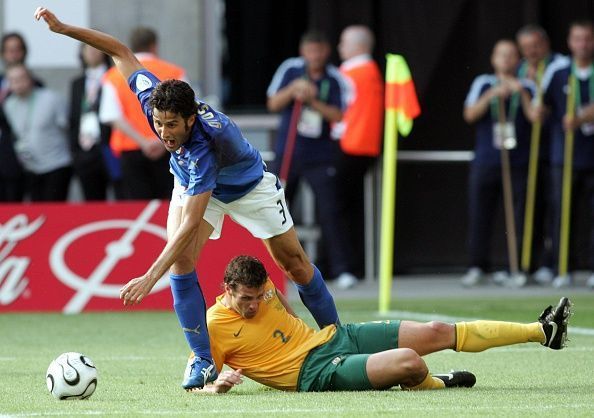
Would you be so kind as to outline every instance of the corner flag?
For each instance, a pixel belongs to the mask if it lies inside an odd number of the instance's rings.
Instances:
[[[380,256],[379,299],[379,312],[384,313],[389,311],[391,295],[393,268],[395,202],[396,194],[397,137],[398,131],[403,136],[408,136],[412,129],[413,119],[420,114],[420,108],[408,65],[401,55],[387,54],[385,101],[384,149],[383,162],[382,202],[381,223]]]
[[[397,126],[398,131],[404,137],[408,136],[412,129],[413,119],[420,115],[420,108],[409,68],[405,60],[401,55],[387,54],[386,80],[385,101],[386,110],[396,110]]]

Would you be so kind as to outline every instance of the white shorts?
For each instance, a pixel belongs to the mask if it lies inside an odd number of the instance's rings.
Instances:
[[[205,212],[204,218],[214,229],[209,239],[218,239],[221,235],[225,215],[229,215],[234,221],[245,228],[256,238],[265,239],[277,236],[289,230],[293,225],[293,221],[287,207],[283,187],[277,188],[277,177],[271,173],[265,171],[263,178],[254,189],[241,198],[229,203],[224,203],[211,196]],[[170,208],[183,207],[184,203],[188,196],[185,192],[185,188],[175,178]]]

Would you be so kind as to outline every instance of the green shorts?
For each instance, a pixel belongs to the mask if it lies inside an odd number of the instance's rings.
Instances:
[[[328,391],[357,391],[373,389],[366,372],[367,359],[371,354],[392,349],[398,348],[398,334],[400,321],[379,321],[357,324],[348,324],[339,326],[335,335],[326,343],[310,351],[301,368],[296,391],[305,392]]]

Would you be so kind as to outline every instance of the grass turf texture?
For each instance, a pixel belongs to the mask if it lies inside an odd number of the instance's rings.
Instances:
[[[200,414],[311,416],[477,416],[592,416],[594,406],[594,335],[570,334],[569,348],[556,352],[534,343],[495,349],[476,354],[447,351],[426,356],[426,360],[432,372],[445,372],[451,369],[468,369],[477,375],[475,388],[420,392],[405,392],[395,389],[389,391],[349,393],[285,393],[267,388],[248,380],[226,395],[205,395],[187,394],[179,388],[187,352],[175,315],[170,312],[150,313],[108,313],[67,316],[56,314],[0,314],[0,417],[11,416],[193,416]],[[403,311],[488,319],[534,321],[544,306],[557,301],[555,297],[472,299],[406,300],[394,303],[393,308]],[[90,399],[83,401],[56,401],[45,387],[45,371],[51,360],[64,351],[81,351],[94,360],[99,372],[98,389]],[[358,300],[338,302],[343,323],[381,319],[376,312],[377,300]],[[572,326],[594,329],[594,294],[573,295],[575,315],[571,319]],[[307,318],[305,311],[299,308],[298,313]]]

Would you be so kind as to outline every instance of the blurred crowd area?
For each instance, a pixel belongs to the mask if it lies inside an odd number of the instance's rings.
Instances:
[[[507,235],[514,238],[509,259],[515,259],[516,269],[525,244],[533,245],[533,258],[521,269],[533,272],[542,283],[551,283],[557,276],[559,286],[572,282],[564,267],[560,273],[558,253],[564,234],[562,218],[583,206],[588,214],[579,222],[591,224],[594,217],[594,80],[593,69],[594,37],[591,21],[575,21],[568,26],[567,56],[551,51],[548,35],[541,26],[531,25],[519,28],[515,39],[501,39],[491,46],[490,73],[478,74],[469,88],[460,117],[475,128],[474,156],[468,176],[468,273],[463,279],[463,285],[478,285],[492,269],[490,242],[493,234],[493,217],[498,206],[505,203]],[[169,155],[144,118],[135,99],[104,53],[84,44],[80,48],[80,75],[71,80],[69,95],[64,98],[27,66],[27,49],[43,47],[29,44],[19,32],[6,32],[1,39],[0,110],[0,203],[68,201],[74,180],[83,201],[169,199],[173,182],[168,167]],[[299,42],[299,56],[286,58],[272,78],[267,93],[267,110],[281,115],[271,170],[284,178],[289,201],[301,179],[312,187],[331,277],[341,278],[345,288],[354,286],[363,273],[363,176],[378,165],[381,149],[384,86],[379,64],[374,62],[374,29],[355,24],[344,29],[337,47],[331,44],[322,32],[307,31]],[[187,79],[185,69],[159,58],[157,33],[149,27],[136,27],[126,41],[142,63],[163,78]],[[334,53],[341,58],[340,68],[328,62]],[[571,215],[571,231],[583,229]],[[295,141],[286,167],[287,143]],[[371,125],[355,128],[359,121],[371,121]],[[343,249],[345,241],[362,243]],[[594,250],[589,250],[592,267],[594,271]],[[573,148],[567,151],[568,134]],[[594,286],[594,275],[587,282]]]

